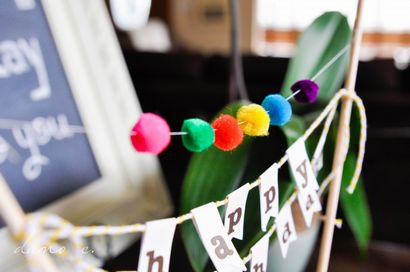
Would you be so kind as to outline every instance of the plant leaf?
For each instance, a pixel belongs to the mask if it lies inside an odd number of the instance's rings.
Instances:
[[[247,165],[251,148],[251,142],[249,138],[245,139],[244,143],[233,152],[227,153],[212,147],[207,151],[193,155],[185,177],[182,192],[181,207],[180,211],[184,213],[188,212],[193,208],[212,201],[219,200],[223,198],[245,181],[252,181],[255,175],[254,171],[262,166],[261,157],[266,157],[273,161],[285,151],[284,147],[291,144],[305,132],[307,122],[295,114],[289,124],[281,128],[284,134],[274,133],[268,137],[258,138],[256,143],[269,141],[276,146],[276,150],[265,148],[265,152],[256,154],[259,158],[255,159],[255,153],[251,158],[250,165]],[[298,49],[289,66],[283,87],[283,95],[288,95],[290,87],[296,80],[311,77],[350,41],[350,29],[344,16],[336,12],[328,12],[317,18],[301,36],[298,42]],[[247,254],[254,241],[261,236],[260,225],[258,195],[257,190],[250,192],[246,211],[254,211],[245,213],[247,223],[245,227],[245,238],[243,242],[235,242],[240,253]],[[204,270],[208,261],[208,256],[191,222],[182,224],[182,237],[188,256],[195,271],[199,272]],[[316,81],[321,89],[318,100],[322,102],[327,102],[341,84],[346,69],[347,59],[346,55],[337,61],[324,73]],[[280,182],[280,197],[281,203],[288,198],[294,187],[293,182]],[[241,103],[230,104],[231,109],[223,111],[235,114]],[[285,134],[286,142],[282,139]],[[298,105],[294,105],[295,112]],[[243,177],[246,169],[246,178]],[[280,151],[277,155],[274,151]],[[289,180],[282,177],[281,180]],[[255,148],[256,152],[260,151]]]
[[[210,202],[223,199],[228,194],[237,188],[240,183],[247,164],[249,151],[251,143],[251,138],[245,137],[244,141],[238,148],[231,152],[225,152],[218,149],[213,146],[206,151],[201,153],[195,153],[192,157],[183,183],[181,205],[180,211],[183,213],[188,213],[191,209]],[[181,227],[183,241],[190,261],[195,271],[203,271],[208,261],[208,256],[192,223],[187,221]],[[244,103],[237,102],[229,105],[221,112],[234,115],[235,117],[237,109]]]
[[[360,179],[353,194],[351,196],[346,190],[352,177],[355,169],[356,157],[353,153],[349,153],[346,159],[344,167],[341,192],[341,206],[347,222],[349,225],[353,233],[359,247],[362,252],[366,250],[371,237],[372,223],[369,206],[367,200],[362,180]]]
[[[294,113],[290,121],[285,125],[280,127],[285,136],[287,140],[287,145],[290,146],[298,139],[303,135],[306,129],[306,123],[303,118],[295,114]]]
[[[290,62],[282,88],[282,94],[286,96],[290,95],[290,87],[298,80],[311,78],[343,48],[350,42],[351,32],[346,17],[338,12],[326,12],[315,20],[301,35],[298,40],[296,53]],[[344,54],[327,70],[314,81],[320,86],[320,91],[318,97],[318,102],[328,102],[336,91],[341,86],[345,73],[347,64],[348,54]]]

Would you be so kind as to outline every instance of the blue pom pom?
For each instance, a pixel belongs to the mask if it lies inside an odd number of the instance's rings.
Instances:
[[[270,124],[272,125],[281,126],[287,123],[290,119],[292,115],[292,109],[290,103],[282,96],[278,94],[272,94],[274,95],[270,95],[266,96],[262,103],[262,107],[268,112],[270,119]]]

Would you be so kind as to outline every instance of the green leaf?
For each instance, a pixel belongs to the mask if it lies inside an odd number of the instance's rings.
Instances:
[[[295,114],[294,113],[290,121],[285,125],[280,127],[286,137],[288,146],[292,145],[293,143],[303,135],[306,129],[306,123],[303,118]]]
[[[301,35],[298,40],[296,53],[290,62],[282,89],[282,94],[286,96],[290,95],[290,87],[298,80],[311,78],[342,49],[350,42],[351,32],[346,17],[337,12],[326,12],[315,20]],[[320,87],[320,91],[318,97],[318,102],[328,102],[341,85],[344,78],[347,64],[348,54],[345,54],[340,58],[325,72],[318,77],[315,81]]]
[[[278,128],[271,128],[271,136],[255,139],[255,144],[251,144],[251,140],[247,137],[243,144],[233,152],[223,152],[213,147],[207,151],[193,155],[185,177],[182,192],[181,207],[180,211],[184,213],[188,212],[193,208],[223,198],[232,191],[245,182],[251,182],[254,177],[261,173],[259,168],[263,168],[267,158],[272,163],[282,156],[287,146],[297,140],[305,131],[307,122],[298,115],[294,115],[290,122],[286,126],[279,128],[284,134],[278,133]],[[295,81],[312,76],[347,44],[350,40],[350,30],[345,17],[338,12],[328,12],[316,19],[312,24],[301,36],[298,42],[296,55],[291,61],[288,69],[283,87],[283,95],[288,95],[290,87]],[[243,255],[248,253],[249,249],[257,239],[261,237],[259,212],[258,191],[253,189],[249,195],[245,217],[246,223],[243,242],[234,241],[239,251]],[[191,222],[182,224],[182,238],[191,263],[196,272],[204,271],[208,262],[208,256]],[[347,63],[347,54],[336,62],[316,80],[321,89],[319,95],[319,102],[327,102],[342,83]],[[289,177],[280,177],[280,199],[281,203],[287,199],[294,189],[294,182],[282,182]],[[264,147],[265,151],[261,152],[255,147],[266,142],[275,145],[275,149],[269,149],[268,145]],[[234,103],[224,112],[230,112],[233,116],[241,103]],[[298,104],[294,104],[293,107],[297,113]],[[249,159],[251,149],[254,154]],[[310,139],[307,143],[309,149]],[[282,175],[287,171],[281,171]]]
[[[223,199],[228,194],[237,188],[241,181],[247,164],[249,151],[251,143],[250,138],[246,137],[244,141],[238,148],[231,152],[224,152],[212,146],[207,151],[200,153],[195,153],[192,157],[183,183],[181,205],[180,212],[187,213],[193,208],[197,207],[210,202]],[[208,261],[208,256],[197,234],[192,222],[186,222],[181,227],[183,241],[190,261],[195,271],[203,271]],[[223,112],[235,116],[237,110],[243,103],[237,102],[228,106]]]
[[[351,228],[360,250],[363,252],[366,250],[371,237],[372,223],[369,206],[367,200],[362,180],[360,179],[353,194],[351,196],[346,190],[354,173],[356,161],[356,157],[353,153],[349,153],[346,159],[344,167],[340,200],[341,202],[341,206],[347,222]]]

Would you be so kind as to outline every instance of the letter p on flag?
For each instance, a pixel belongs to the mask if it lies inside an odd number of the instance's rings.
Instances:
[[[228,201],[227,208],[225,214],[225,218],[224,222],[225,228],[230,238],[235,238],[241,240],[243,239],[243,230],[245,213],[247,197],[248,197],[248,193],[250,189],[250,185],[251,184],[247,183],[228,195]]]
[[[261,230],[265,231],[270,218],[278,215],[279,206],[279,202],[278,195],[279,197],[278,184],[278,165],[275,163],[269,168],[260,176],[261,182],[259,188],[260,201],[261,223]]]

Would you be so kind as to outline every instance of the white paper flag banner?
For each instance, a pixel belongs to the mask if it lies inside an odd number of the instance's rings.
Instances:
[[[286,203],[282,208],[277,218],[276,219],[276,227],[277,235],[283,258],[286,258],[288,249],[291,242],[296,240],[297,238],[295,227],[291,210],[289,203]]]
[[[246,271],[246,267],[228,236],[223,225],[217,208],[215,203],[209,203],[194,209],[190,212],[193,214],[195,227],[206,250],[216,269],[220,272],[237,272]]]
[[[306,190],[302,192],[298,192],[297,196],[299,205],[306,224],[309,228],[311,225],[312,220],[315,212],[321,211],[322,207],[318,196],[316,191],[312,190],[310,192]]]
[[[311,165],[306,151],[305,144],[302,138],[300,138],[291,146],[290,146],[286,152],[288,156],[290,166],[295,180],[299,190],[318,190],[319,188],[316,178]]]
[[[266,235],[260,239],[251,249],[252,257],[250,265],[250,271],[253,272],[266,272],[267,270],[268,255],[269,247],[269,241],[270,235]]]
[[[142,244],[139,258],[138,269],[139,272],[165,272],[169,271],[169,267],[172,244],[176,226],[176,218],[169,218],[165,219],[147,222],[146,227],[145,233],[142,240]]]
[[[228,202],[226,211],[225,216],[225,228],[230,238],[234,238],[242,240],[243,238],[243,229],[245,213],[246,205],[247,198],[250,187],[249,182],[228,195]]]
[[[260,176],[261,182],[259,189],[260,201],[261,223],[261,227],[262,231],[266,231],[266,228],[270,218],[278,216],[279,204],[278,177],[278,165],[275,163],[269,168]]]

